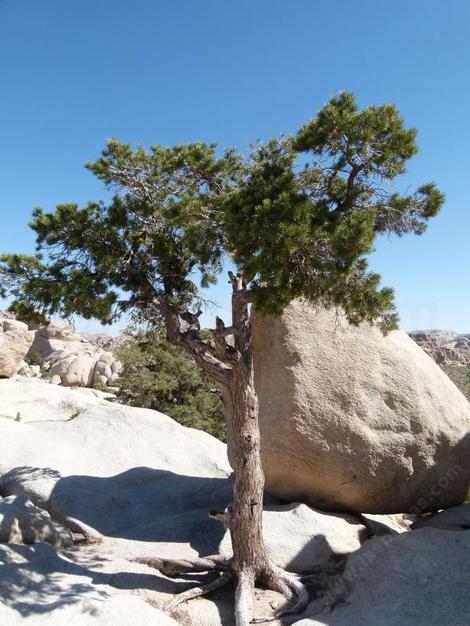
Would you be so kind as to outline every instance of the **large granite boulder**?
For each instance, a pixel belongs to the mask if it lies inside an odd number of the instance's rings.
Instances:
[[[355,327],[333,312],[294,301],[279,320],[254,315],[255,380],[260,407],[261,450],[267,490],[276,496],[293,501],[303,501],[319,508],[374,513],[420,512],[431,511],[461,503],[465,498],[470,480],[470,404],[431,358],[404,332],[395,331],[384,337],[378,329],[366,324]]]
[[[1,316],[0,319],[0,377],[11,377],[15,375],[23,364],[23,360],[29,349],[34,339],[34,332],[29,331],[27,325],[19,321]]]
[[[60,377],[61,383],[65,386],[77,386],[90,387],[93,385],[95,360],[92,356],[85,353],[68,355],[64,358],[59,359],[53,363],[49,370],[49,375],[51,379],[55,376]]]

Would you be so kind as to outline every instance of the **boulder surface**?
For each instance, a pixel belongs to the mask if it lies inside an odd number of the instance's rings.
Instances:
[[[6,318],[2,316],[0,319],[0,377],[12,377],[18,372],[29,349],[34,339],[34,332],[28,331],[27,325],[16,320]]]
[[[431,511],[461,503],[465,498],[470,480],[470,404],[430,357],[405,332],[395,331],[383,336],[379,329],[366,324],[355,327],[333,312],[294,301],[278,320],[254,315],[255,382],[259,398],[262,460],[266,476],[266,488],[272,494],[289,500],[302,501],[326,510],[345,510],[373,513],[394,513]]]
[[[0,496],[0,542],[22,544],[28,544],[40,542],[47,542],[59,550],[72,545],[72,536],[70,532],[54,523],[48,512],[37,507],[24,496],[10,496],[3,499]]]
[[[446,531],[434,529],[424,529],[393,536],[372,539],[349,558],[343,575],[331,581],[331,585],[308,607],[305,619],[295,622],[296,626],[392,626],[412,624],[416,626],[440,626],[445,623],[454,626],[469,626],[470,596],[468,592],[468,571],[470,560],[470,533]]]
[[[11,545],[0,545],[0,624],[11,626],[111,626],[127,626],[131,624],[138,626],[179,626],[177,622],[136,595],[128,591],[139,584],[145,585],[150,577],[138,567],[132,573],[133,566],[120,561],[118,568],[128,571],[122,575],[101,572],[105,559],[89,558],[83,563],[74,562],[73,554],[67,556],[58,554],[46,543],[31,546]]]
[[[341,557],[358,550],[368,535],[366,528],[359,520],[351,515],[336,515],[314,510],[306,505],[296,503],[287,505],[273,505],[265,507],[263,511],[263,532],[268,552],[275,563],[291,572],[302,573],[311,572],[314,568],[325,566]],[[230,535],[227,531],[219,547],[219,552],[228,556],[232,556]]]

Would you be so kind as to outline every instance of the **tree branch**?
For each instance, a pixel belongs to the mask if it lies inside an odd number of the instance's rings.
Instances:
[[[199,365],[211,376],[217,381],[222,384],[228,384],[231,373],[231,367],[229,363],[223,361],[217,350],[207,341],[202,338],[200,331],[199,315],[188,311],[180,312],[177,308],[166,301],[160,296],[156,296],[153,300],[154,304],[162,315],[164,319],[166,327],[168,340],[175,345],[183,346],[192,356]],[[190,325],[186,331],[181,329],[181,318]]]
[[[340,202],[338,204],[336,211],[341,212],[347,211],[351,209],[358,194],[354,193],[353,194],[355,181],[358,175],[365,167],[364,162],[360,164],[352,164],[351,170],[347,179],[347,184],[346,191],[344,199]]]

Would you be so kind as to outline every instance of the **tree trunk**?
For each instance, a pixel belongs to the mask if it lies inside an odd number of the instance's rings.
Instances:
[[[260,437],[258,417],[258,400],[254,385],[254,380],[251,350],[251,326],[248,321],[245,337],[249,342],[248,354],[249,360],[245,360],[244,367],[236,370],[229,386],[225,390],[224,396],[227,417],[230,421],[231,451],[231,463],[235,474],[233,504],[224,520],[230,531],[233,551],[232,569],[237,581],[235,600],[235,618],[236,626],[248,626],[252,623],[268,622],[284,615],[301,612],[305,609],[309,599],[305,586],[297,579],[274,564],[269,557],[263,539],[262,522],[264,479],[260,453]],[[254,590],[257,580],[267,588],[278,592],[294,602],[287,608],[281,609],[275,616],[254,618]]]
[[[262,526],[264,479],[260,454],[260,438],[258,420],[258,403],[253,381],[252,370],[248,372],[236,372],[227,394],[230,400],[230,413],[232,437],[232,454],[235,479],[234,484],[234,499],[228,522],[231,538],[234,558],[232,566],[238,580],[239,591],[236,595],[244,598],[237,603],[236,626],[248,623],[253,611],[253,593],[255,580],[266,577],[267,571],[271,569],[263,539]]]
[[[234,331],[234,347],[241,358],[233,366],[232,375],[224,393],[231,440],[231,460],[234,471],[234,500],[226,522],[230,531],[234,558],[232,567],[237,579],[235,614],[237,626],[246,626],[252,621],[255,581],[261,580],[273,588],[289,595],[289,591],[279,578],[280,570],[273,565],[267,553],[263,538],[262,523],[264,480],[260,451],[260,436],[258,416],[258,400],[254,384],[254,376],[252,346],[252,329],[248,302],[244,294],[243,285],[240,277],[232,277],[232,327]]]
[[[229,564],[216,556],[203,557],[191,562],[145,558],[140,560],[172,575],[177,572],[218,570],[220,576],[208,584],[186,592],[170,602],[167,609],[171,611],[181,602],[208,593],[234,576],[237,582],[235,598],[235,616],[236,626],[247,626],[254,622],[272,621],[273,617],[253,619],[254,610],[254,589],[257,581],[295,601],[290,609],[278,612],[277,616],[302,611],[308,601],[308,595],[304,585],[294,577],[272,563],[263,541],[262,522],[264,479],[260,453],[260,437],[258,417],[258,401],[254,383],[252,343],[252,330],[249,306],[249,295],[244,286],[242,276],[229,274],[232,290],[232,325],[227,329],[219,318],[213,333],[215,347],[201,340],[198,315],[185,312],[185,318],[190,328],[182,333],[178,316],[172,308],[159,300],[158,305],[166,320],[169,339],[178,345],[183,345],[193,356],[198,363],[222,385],[230,447],[230,459],[234,472],[234,503],[223,513],[213,513],[212,517],[224,522],[231,534],[233,558]]]
[[[261,463],[260,452],[260,440],[258,420],[258,403],[251,374],[246,381],[244,375],[235,375],[232,387],[229,392],[231,403],[231,425],[233,441],[232,446],[235,479],[233,508],[230,527],[235,558],[238,567],[248,566],[258,570],[258,564],[265,562],[265,552],[262,536],[262,509],[264,485],[264,476]]]

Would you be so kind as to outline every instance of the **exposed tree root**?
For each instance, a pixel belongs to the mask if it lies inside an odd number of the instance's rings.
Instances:
[[[274,621],[283,616],[297,614],[303,612],[309,601],[309,594],[304,584],[293,575],[279,568],[275,568],[273,572],[268,574],[265,581],[266,586],[273,591],[277,591],[291,601],[291,605],[280,609],[271,616],[265,617],[258,617],[251,620],[251,622],[256,624],[270,622]]]
[[[240,572],[234,572],[232,560],[220,555],[214,555],[207,557],[191,560],[184,559],[180,560],[162,559],[154,557],[137,557],[134,561],[157,569],[166,576],[174,576],[193,573],[217,573],[216,577],[207,583],[196,586],[178,595],[164,605],[163,609],[168,612],[172,612],[177,606],[186,601],[203,596],[223,586],[236,577],[237,581],[235,592],[235,616],[236,626],[244,626],[272,622],[284,616],[302,613],[309,601],[309,595],[305,586],[299,579],[280,568],[272,566],[268,567],[261,575],[256,576],[251,569],[244,569]],[[280,593],[289,601],[289,605],[277,610],[273,615],[264,617],[254,617],[254,594],[255,584],[258,579],[265,588]]]
[[[178,605],[184,602],[207,594],[223,586],[233,578],[233,574],[231,571],[218,576],[218,577],[203,585],[196,586],[184,592],[179,594],[174,598],[163,606],[163,609],[168,612],[172,612]]]
[[[238,575],[238,580],[235,592],[235,621],[237,626],[248,626],[252,620],[254,607],[254,595],[255,577],[253,572],[249,570],[242,570]]]
[[[158,570],[166,576],[175,576],[188,573],[200,573],[216,571],[217,572],[223,572],[229,569],[230,565],[230,560],[221,555],[214,555],[197,559],[184,559],[178,560],[155,558],[157,557],[138,557],[133,560],[136,562],[141,563]]]
[[[69,516],[66,516],[63,520],[63,524],[74,533],[78,533],[83,535],[87,543],[97,543],[103,541],[103,535],[98,531],[92,527],[77,519]]]

